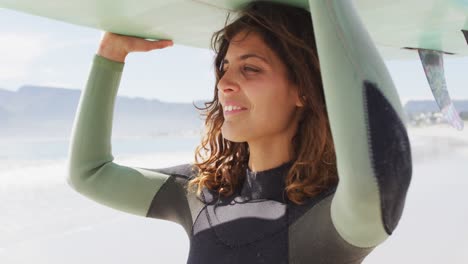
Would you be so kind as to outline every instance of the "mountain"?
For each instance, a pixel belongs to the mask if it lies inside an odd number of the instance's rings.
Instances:
[[[0,108],[0,128],[4,127],[4,125],[5,127],[8,121],[8,118],[10,114],[7,110],[1,107]],[[1,99],[1,95],[0,93],[0,97]]]
[[[54,137],[67,138],[71,135],[71,131],[81,93],[79,90],[29,85],[21,86],[17,91],[11,91],[0,89],[0,137]],[[152,100],[136,97],[117,96],[114,111],[112,137],[151,137],[170,134],[189,134],[199,133],[203,126],[203,119],[192,103],[171,103],[153,99]],[[439,112],[439,108],[434,100],[410,100],[405,104],[404,109],[409,116],[414,116],[420,113]],[[468,100],[455,100],[454,103],[458,111],[465,116],[468,112]],[[204,101],[195,101],[195,106],[204,106]]]
[[[420,113],[439,112],[440,112],[440,110],[435,100],[410,100],[405,104],[404,108],[405,112],[409,115],[415,115]],[[455,107],[458,112],[468,112],[468,100],[453,100]]]
[[[0,137],[69,137],[75,116],[81,93],[79,90],[29,85],[25,85],[19,88],[17,92],[0,89]],[[202,129],[203,121],[195,107],[190,103],[174,103],[164,102],[154,99],[134,98],[123,96],[117,96],[115,104],[112,135],[116,137],[130,136],[143,137],[171,134],[177,134],[196,133]],[[199,107],[202,102],[195,102]]]

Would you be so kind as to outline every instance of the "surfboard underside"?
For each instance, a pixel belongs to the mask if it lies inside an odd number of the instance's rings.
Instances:
[[[235,11],[251,0],[141,0],[137,1],[129,0],[70,0],[66,1],[58,0],[0,0],[1,7],[74,24],[122,34],[153,39],[172,39],[177,44],[209,49],[211,34],[225,25],[227,15],[231,12],[231,20],[235,18]],[[353,0],[364,24],[383,57],[387,59],[418,59],[418,53],[413,49],[425,49],[436,50],[452,56],[468,56],[468,0],[409,0],[405,1],[383,0]],[[308,0],[275,0],[281,2],[309,9]]]

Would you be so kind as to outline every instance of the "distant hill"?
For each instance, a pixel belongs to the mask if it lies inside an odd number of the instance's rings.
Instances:
[[[0,126],[1,128],[2,124],[6,124],[8,118],[10,114],[7,110],[1,107],[0,108]],[[1,94],[0,96],[1,98]]]
[[[66,138],[70,135],[81,92],[80,90],[39,86],[25,85],[14,91],[0,89],[0,137],[57,137]],[[203,121],[195,107],[190,103],[169,103],[154,99],[134,98],[123,96],[118,96],[115,105],[112,136],[117,137],[131,136],[140,137],[151,137],[170,134],[190,134],[199,133],[203,126]],[[410,100],[404,106],[405,112],[409,115],[414,115],[419,113],[438,112],[439,108],[434,100]],[[468,100],[454,100],[455,105],[458,111],[468,113]],[[196,101],[196,106],[204,106],[202,101]]]
[[[421,113],[436,112],[440,112],[440,110],[435,101],[436,100],[410,100],[405,104],[404,109],[407,114],[412,115]],[[468,100],[453,100],[454,105],[458,112],[468,112]]]
[[[13,136],[18,137],[24,136],[31,137],[70,137],[71,130],[81,93],[80,90],[27,85],[20,87],[17,92],[0,89],[0,136],[5,137]],[[117,96],[114,112],[113,131],[113,137],[130,136],[155,136],[169,134],[176,134],[197,133],[203,127],[203,121],[194,106],[190,103],[171,103],[140,98],[133,98],[122,96]],[[196,105],[201,106],[203,102],[197,101]]]

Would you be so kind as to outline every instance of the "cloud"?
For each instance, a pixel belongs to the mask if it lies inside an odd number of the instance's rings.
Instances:
[[[34,60],[46,52],[51,47],[48,47],[48,37],[45,35],[41,35],[33,33],[29,34],[21,33],[22,34],[11,33],[2,33],[0,36],[0,81],[18,79],[26,77],[29,69]]]

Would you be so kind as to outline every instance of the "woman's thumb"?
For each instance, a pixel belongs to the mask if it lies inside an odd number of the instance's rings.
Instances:
[[[147,41],[145,47],[146,45],[146,50],[161,49],[166,47],[173,46],[173,41],[171,40],[158,40],[154,41]]]

